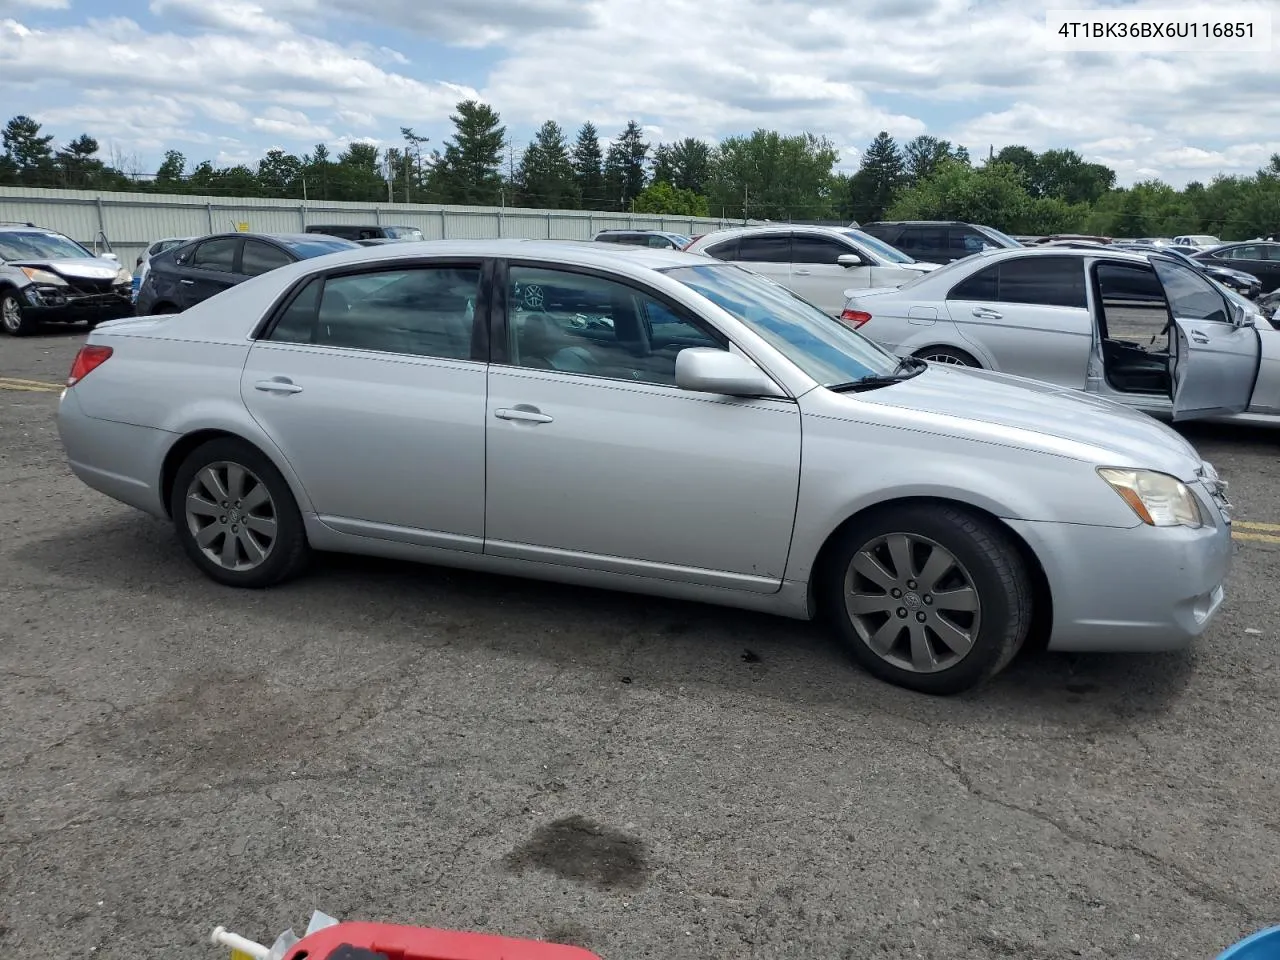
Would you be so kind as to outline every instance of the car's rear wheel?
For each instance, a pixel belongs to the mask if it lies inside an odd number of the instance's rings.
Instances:
[[[176,473],[169,503],[177,534],[188,555],[207,576],[225,585],[258,589],[279,583],[298,574],[307,562],[309,551],[301,514],[286,481],[271,461],[250,444],[231,438],[219,438],[203,444],[186,457]]]
[[[160,302],[153,306],[150,312],[151,315],[163,315],[176,314],[180,312],[179,308],[175,305],[167,302]]]
[[[30,332],[33,325],[25,315],[22,305],[13,291],[6,291],[0,292],[0,329],[10,336],[22,336]]]
[[[956,507],[929,504],[892,507],[858,520],[841,534],[822,573],[821,594],[825,611],[857,660],[873,674],[895,684],[929,694],[948,695],[962,692],[989,680],[1012,660],[1028,634],[1032,618],[1032,584],[1015,543],[994,522]]]
[[[981,366],[977,359],[965,351],[950,347],[942,346],[934,346],[917,351],[914,356],[932,363],[970,367],[976,368]]]

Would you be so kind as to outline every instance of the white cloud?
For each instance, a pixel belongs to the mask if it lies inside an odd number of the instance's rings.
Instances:
[[[15,13],[24,10],[64,10],[70,8],[70,0],[0,0],[0,14]]]
[[[245,127],[247,143],[314,139],[331,132],[335,143],[375,134],[396,142],[397,127],[410,124],[439,143],[450,134],[447,118],[458,100],[483,95],[501,114],[511,136],[522,144],[545,118],[556,118],[570,135],[590,119],[607,139],[635,118],[652,141],[746,133],[759,127],[827,136],[842,149],[841,168],[856,166],[858,151],[882,129],[902,140],[926,132],[966,145],[975,158],[1014,142],[1041,149],[1068,146],[1115,168],[1123,183],[1155,171],[1175,184],[1224,172],[1250,173],[1273,153],[1280,117],[1274,52],[1241,55],[1068,53],[1048,49],[1044,14],[1057,0],[759,0],[715,3],[673,0],[385,0],[375,5],[336,0],[150,0],[159,32],[122,18],[53,29],[0,20],[0,97],[20,92],[26,109],[49,123],[50,111],[37,110],[42,90],[114,90],[122,102],[159,104],[151,121],[138,117],[149,140],[160,130],[216,124]],[[1187,0],[1076,0],[1074,7],[1192,9]],[[431,73],[441,44],[457,47],[450,59],[470,82],[461,85]],[[420,53],[407,38],[400,44],[414,58],[380,44],[371,24],[427,40]],[[63,0],[0,0],[0,10],[56,6]],[[1274,9],[1274,0],[1241,0],[1231,10]],[[119,0],[93,0],[93,8],[109,8]]]

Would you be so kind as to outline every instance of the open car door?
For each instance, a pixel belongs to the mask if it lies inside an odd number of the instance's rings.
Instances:
[[[1151,257],[1151,262],[1164,289],[1170,313],[1171,394],[1174,420],[1178,421],[1241,412],[1249,408],[1259,368],[1261,350],[1258,332],[1241,310],[1210,282],[1188,268],[1167,259]]]

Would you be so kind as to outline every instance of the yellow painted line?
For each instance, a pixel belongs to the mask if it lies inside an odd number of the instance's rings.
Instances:
[[[1280,533],[1280,524],[1242,521],[1233,521],[1233,527],[1241,529],[1276,533]]]
[[[56,387],[61,388],[62,384],[49,381],[45,381],[35,380],[13,377],[0,376],[0,382],[31,386]]]
[[[1280,536],[1257,533],[1235,532],[1231,535],[1235,540],[1275,544],[1280,544]]]
[[[35,392],[44,392],[48,393],[59,392],[63,389],[62,385],[24,381],[9,380],[4,378],[0,378],[0,390]]]

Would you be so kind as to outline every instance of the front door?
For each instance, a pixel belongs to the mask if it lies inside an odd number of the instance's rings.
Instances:
[[[241,397],[252,415],[292,465],[321,520],[344,533],[479,553],[483,542],[486,365],[482,351],[472,340],[481,295],[480,262],[415,262],[345,271],[309,281],[293,298],[264,337],[253,346],[243,372]]]
[[[836,262],[841,255],[862,256],[857,250],[830,237],[812,234],[796,233],[792,236],[790,286],[795,293],[832,316],[840,316],[846,301],[845,290],[871,287],[872,266],[868,263],[859,266],[847,267]]]
[[[1087,303],[1085,270],[1083,257],[1036,255],[1005,259],[979,271],[952,288],[947,297],[947,310],[963,336],[993,360],[998,371],[1078,389],[1085,387],[1094,331]]]
[[[204,301],[234,285],[242,279],[236,272],[239,254],[243,239],[238,237],[219,237],[204,242],[196,246],[185,265],[178,283],[178,294],[181,299],[180,308],[186,309]]]
[[[721,334],[656,293],[562,267],[512,263],[503,284],[507,306],[495,328],[488,389],[485,552],[500,556],[767,593],[779,590],[785,569],[798,496],[801,434],[799,409],[793,401],[738,399],[684,391],[674,385],[675,357],[686,346],[730,348]]]
[[[1233,320],[1236,308],[1221,292],[1199,274],[1179,264],[1152,257],[1152,263],[1164,289],[1173,322],[1172,337],[1171,393],[1174,420],[1185,420],[1244,411],[1249,407],[1259,368],[1261,351],[1258,332],[1255,327],[1237,325]]]

